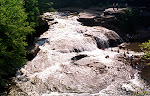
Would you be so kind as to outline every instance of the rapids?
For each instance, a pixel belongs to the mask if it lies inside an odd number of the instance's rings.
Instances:
[[[49,30],[44,33],[40,36],[38,41],[35,43],[39,45],[40,50],[36,57],[32,61],[28,61],[26,65],[17,72],[14,81],[16,84],[10,91],[9,95],[19,96],[23,96],[21,95],[28,96],[119,96],[132,95],[137,92],[141,94],[145,92],[149,95],[149,88],[140,77],[138,73],[139,71],[129,66],[130,63],[128,59],[131,54],[142,54],[140,53],[129,52],[131,53],[125,57],[123,55],[124,50],[120,50],[120,54],[116,51],[119,50],[115,47],[110,48],[109,43],[110,40],[116,41],[121,40],[118,34],[113,31],[100,26],[90,27],[84,26],[76,20],[79,17],[72,15],[68,16],[64,16],[63,13],[48,13],[48,12],[43,15],[48,15],[53,17],[57,23],[50,25]],[[44,41],[39,41],[43,38],[48,38]],[[105,48],[105,50],[101,50],[101,48]],[[108,56],[108,58],[105,57]]]

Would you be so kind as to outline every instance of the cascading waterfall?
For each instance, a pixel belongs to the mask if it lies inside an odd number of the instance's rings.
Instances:
[[[26,65],[18,71],[14,80],[17,87],[12,88],[10,92],[11,95],[20,96],[20,95],[39,96],[107,96],[132,95],[133,93],[145,91],[147,92],[149,89],[142,80],[138,77],[138,70],[132,69],[132,67],[123,62],[129,63],[123,55],[123,50],[119,53],[110,50],[109,46],[109,42],[110,38],[108,38],[109,33],[114,34],[110,36],[115,42],[116,39],[119,40],[119,36],[114,32],[109,32],[112,31],[102,27],[91,27],[83,26],[76,20],[78,16],[67,17],[63,17],[57,13],[44,13],[47,15],[53,16],[58,23],[51,25],[48,31],[42,34],[39,38],[39,40],[43,38],[47,38],[45,43],[40,41],[36,42],[41,49],[37,55],[32,61],[28,61]],[[85,56],[82,58],[72,60],[73,57]],[[100,50],[100,48],[109,48],[104,50]],[[109,59],[104,57],[109,56]],[[141,87],[143,89],[138,91]],[[124,58],[120,60],[117,59]],[[130,53],[137,54],[132,52]]]

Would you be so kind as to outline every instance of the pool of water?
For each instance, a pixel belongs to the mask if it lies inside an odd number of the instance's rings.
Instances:
[[[132,51],[138,52],[142,52],[139,45],[143,44],[140,42],[135,42],[133,43],[128,43],[126,46],[126,48]]]

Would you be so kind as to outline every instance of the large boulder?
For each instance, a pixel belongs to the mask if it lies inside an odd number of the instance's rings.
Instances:
[[[113,31],[107,31],[109,32],[105,33],[105,36],[108,38],[109,46],[113,47],[118,45],[119,44],[123,42],[123,41],[117,33]]]

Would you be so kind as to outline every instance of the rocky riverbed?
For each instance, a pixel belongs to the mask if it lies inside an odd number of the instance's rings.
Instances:
[[[129,56],[134,55],[141,55],[144,53],[137,53],[133,51],[129,51],[129,54],[126,54],[126,50],[122,49],[118,49],[117,45],[121,44],[123,42],[119,35],[115,31],[99,26],[90,27],[81,25],[81,22],[78,22],[79,16],[72,14],[67,15],[66,13],[60,12],[51,13],[47,12],[42,16],[53,17],[55,21],[48,21],[49,26],[50,25],[49,29],[40,36],[35,43],[39,46],[40,50],[37,55],[33,60],[27,62],[25,66],[16,72],[16,76],[13,80],[17,85],[10,87],[10,91],[9,94],[13,96],[22,96],[20,95],[29,96],[107,96],[132,95],[136,93],[143,94],[149,94],[149,87],[145,84],[143,79],[139,75],[139,70],[132,68],[130,64]],[[101,15],[100,12],[96,14]]]

